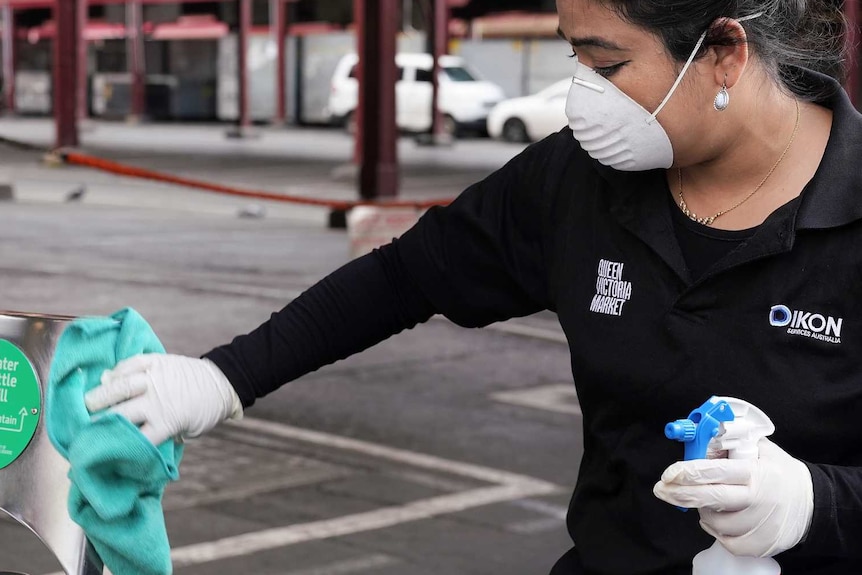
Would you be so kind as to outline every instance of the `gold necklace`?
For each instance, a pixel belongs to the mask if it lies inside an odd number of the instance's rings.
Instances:
[[[679,207],[684,214],[692,220],[703,225],[711,226],[717,218],[735,209],[751,198],[754,194],[760,190],[782,161],[790,148],[798,132],[800,121],[800,110],[798,101],[796,101],[796,123],[792,134],[790,140],[778,159],[766,175],[751,193],[730,208],[720,211],[713,215],[708,217],[699,217],[694,213],[690,211],[683,197],[683,188],[681,171],[678,167],[678,186]]]

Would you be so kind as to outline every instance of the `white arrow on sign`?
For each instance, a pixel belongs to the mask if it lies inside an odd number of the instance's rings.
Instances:
[[[0,426],[0,431],[9,431],[19,433],[23,431],[24,418],[29,414],[26,408],[22,407],[19,413],[19,424],[17,429]]]

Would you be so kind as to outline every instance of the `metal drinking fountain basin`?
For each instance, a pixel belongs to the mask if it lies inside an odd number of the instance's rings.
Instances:
[[[102,563],[80,527],[71,520],[66,509],[70,484],[68,477],[69,464],[52,446],[45,428],[44,406],[50,367],[57,341],[73,317],[42,315],[0,311],[0,509],[33,532],[55,556],[63,570],[69,575],[94,575],[103,573]],[[2,546],[0,542],[0,570],[2,570]]]

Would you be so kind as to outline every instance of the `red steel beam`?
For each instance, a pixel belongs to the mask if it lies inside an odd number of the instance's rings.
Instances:
[[[78,55],[77,46],[79,33],[78,26],[78,0],[64,0],[54,5],[54,18],[57,27],[54,43],[53,98],[53,111],[56,129],[55,136],[56,147],[76,147],[79,143],[77,120],[77,81]]]
[[[398,28],[399,0],[364,0],[365,45],[359,60],[364,60],[362,84],[359,86],[364,98],[362,103],[365,126],[362,132],[362,162],[360,168],[360,196],[364,199],[388,198],[397,196],[399,175],[397,155],[397,141],[395,88],[397,79],[397,69],[395,61]]]
[[[145,113],[145,72],[144,49],[143,20],[143,9],[140,0],[130,0],[126,5],[126,35],[127,69],[131,77],[131,88],[130,119],[135,122],[142,120]]]
[[[353,160],[355,165],[361,166],[363,161],[363,137],[365,122],[365,100],[363,88],[365,75],[364,70],[365,38],[366,34],[365,23],[365,0],[353,0],[354,24],[356,48],[356,52],[359,57],[356,69],[356,78],[359,86],[357,98],[357,107],[353,113],[355,129],[354,140],[354,156]]]
[[[250,31],[252,20],[252,11],[251,0],[239,0],[238,6],[239,12],[238,51],[238,101],[239,111],[238,123],[240,136],[250,123],[249,112],[249,84],[247,60]]]
[[[433,5],[431,23],[431,38],[433,63],[432,74],[432,101],[431,105],[432,123],[432,134],[436,137],[442,136],[444,119],[439,106],[440,90],[440,75],[442,70],[440,64],[440,57],[447,53],[448,38],[449,10],[446,0],[431,0]]]
[[[77,104],[77,115],[79,120],[87,119],[88,113],[88,104],[87,100],[88,96],[88,43],[82,32],[78,36],[77,47],[78,69],[78,78],[76,102]],[[88,0],[78,0],[77,15],[79,32],[85,30],[88,23]]]
[[[3,26],[2,49],[2,68],[3,76],[4,104],[7,113],[14,113],[15,107],[15,43],[14,41],[15,37],[14,14],[15,10],[12,6],[6,5],[2,9]]]
[[[270,0],[271,27],[277,53],[276,66],[276,102],[274,124],[284,124],[286,120],[286,101],[287,97],[286,90],[286,68],[287,58],[285,40],[287,27],[286,18],[286,12],[284,0]]]

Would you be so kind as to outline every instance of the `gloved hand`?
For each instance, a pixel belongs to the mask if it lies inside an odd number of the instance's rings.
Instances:
[[[210,360],[164,354],[143,354],[121,361],[114,369],[105,371],[101,377],[101,385],[89,391],[85,396],[85,405],[92,414],[106,408],[125,417],[140,427],[141,432],[156,446],[169,438],[197,437],[229,418],[237,419],[242,417],[242,406],[239,398],[224,374]]]
[[[738,556],[770,557],[796,546],[806,535],[812,519],[814,506],[813,485],[808,467],[767,439],[760,439],[758,459],[707,459],[678,462],[667,468],[654,488],[654,494],[664,501],[682,507],[699,509],[701,527],[720,542],[728,551]]]

